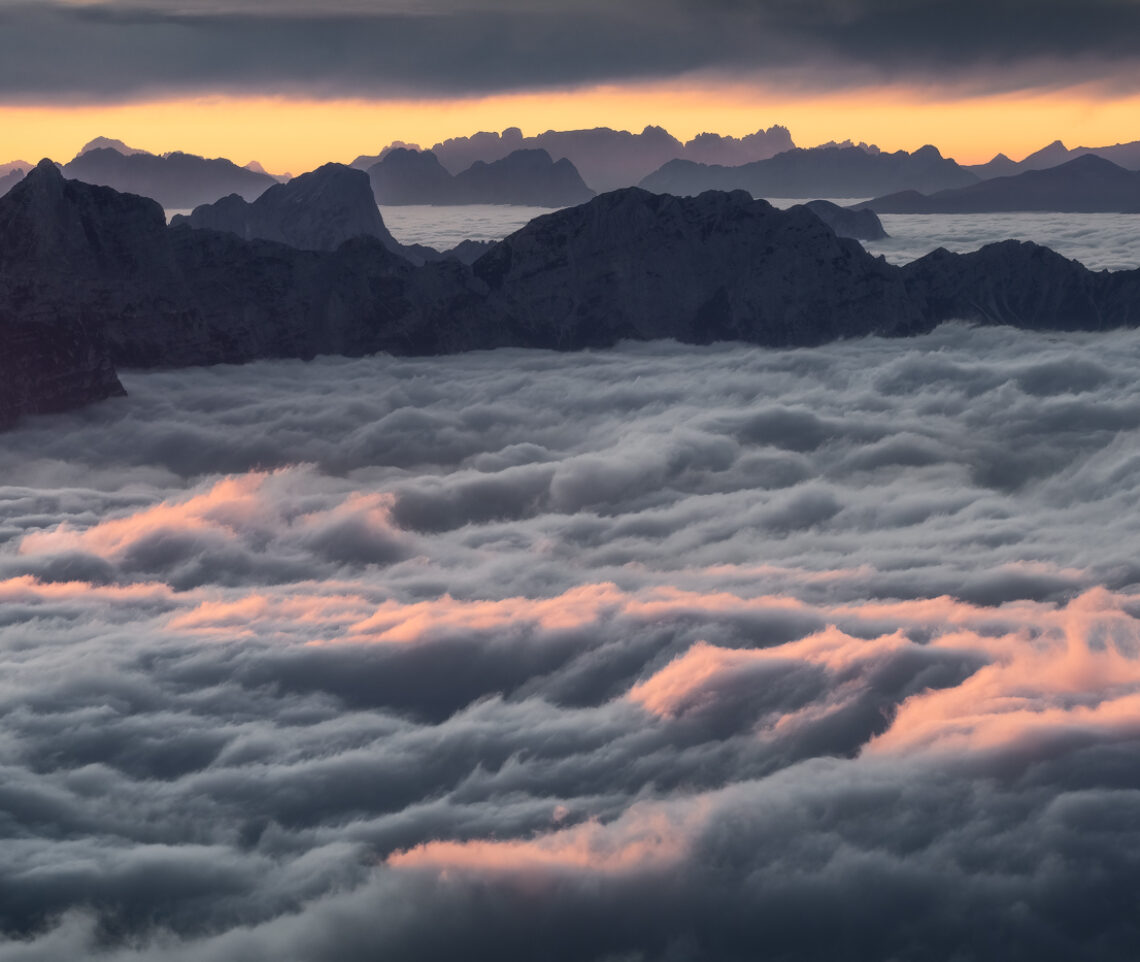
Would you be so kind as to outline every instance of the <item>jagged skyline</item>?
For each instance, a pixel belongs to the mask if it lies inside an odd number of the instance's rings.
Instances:
[[[154,0],[34,3],[0,0],[0,123],[10,156],[62,155],[99,133],[120,137],[156,152],[178,147],[206,155],[254,157],[277,169],[302,170],[402,139],[428,144],[453,136],[520,125],[529,133],[601,125],[633,130],[659,123],[684,140],[707,129],[738,136],[779,122],[803,145],[846,139],[873,141],[892,151],[933,143],[963,163],[982,163],[999,151],[1021,156],[1058,137],[1077,145],[1137,139],[1140,4],[1127,0],[971,3],[807,2],[623,3],[499,0],[436,0],[432,3],[343,1],[318,5],[297,0]]]

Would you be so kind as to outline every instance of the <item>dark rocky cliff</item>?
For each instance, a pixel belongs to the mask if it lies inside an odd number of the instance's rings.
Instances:
[[[622,338],[673,338],[694,344],[729,338],[766,345],[799,346],[870,334],[900,336],[928,330],[947,319],[961,319],[1039,329],[1099,329],[1140,324],[1140,271],[1094,272],[1036,245],[1007,242],[962,256],[940,250],[903,268],[892,267],[836,233],[806,207],[781,211],[740,191],[679,198],[629,188],[536,219],[467,266],[454,257],[417,267],[373,237],[356,237],[332,251],[306,250],[220,231],[167,228],[156,202],[64,179],[56,167],[45,160],[0,202],[0,424],[24,412],[62,410],[122,392],[114,366],[179,366],[334,353],[432,354],[511,345],[569,349],[612,344]]]
[[[227,196],[212,204],[199,206],[189,215],[176,215],[171,222],[172,226],[186,225],[193,228],[228,231],[248,240],[256,239],[271,240],[301,249],[332,251],[351,238],[362,236],[375,237],[391,250],[399,253],[401,247],[390,234],[378,209],[367,174],[341,164],[327,164],[318,169],[269,188],[251,203],[236,194]]]
[[[522,341],[569,348],[610,345],[619,339],[668,337],[700,343],[731,338],[771,345],[810,345],[841,337],[872,333],[904,333],[921,326],[923,319],[910,303],[900,272],[869,255],[857,242],[837,237],[817,216],[802,208],[782,212],[741,192],[711,192],[696,198],[678,198],[631,188],[603,195],[590,203],[536,219],[476,260],[473,272],[493,290],[492,302],[501,308]]]

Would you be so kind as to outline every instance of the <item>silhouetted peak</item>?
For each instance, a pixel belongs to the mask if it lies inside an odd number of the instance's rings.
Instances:
[[[1111,161],[1092,153],[1085,153],[1061,165],[1056,169],[1067,170],[1087,170],[1114,171],[1121,171],[1125,169]]]
[[[82,147],[76,157],[82,156],[91,151],[99,149],[110,149],[124,156],[136,154],[144,154],[149,152],[140,149],[131,147],[118,139],[99,136],[94,138]]]
[[[914,151],[912,157],[933,160],[939,160],[943,159],[942,155],[936,146],[927,144]]]

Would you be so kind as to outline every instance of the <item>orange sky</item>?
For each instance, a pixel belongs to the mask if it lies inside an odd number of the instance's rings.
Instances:
[[[963,163],[984,162],[1000,149],[1017,159],[1060,136],[1070,146],[1095,146],[1140,139],[1140,95],[1106,99],[1096,91],[1076,88],[1058,92],[941,100],[927,91],[889,88],[810,96],[768,93],[754,86],[698,86],[675,82],[442,101],[337,101],[213,97],[112,105],[0,107],[0,162],[19,158],[33,162],[46,155],[65,162],[87,141],[98,135],[120,138],[130,145],[157,152],[179,149],[208,156],[226,156],[241,164],[256,159],[273,171],[298,173],[330,160],[349,161],[398,139],[428,146],[446,137],[519,125],[527,135],[547,130],[599,126],[636,130],[657,123],[684,140],[704,130],[739,135],[778,123],[787,126],[799,146],[849,138],[877,143],[885,149],[914,149],[929,142]]]

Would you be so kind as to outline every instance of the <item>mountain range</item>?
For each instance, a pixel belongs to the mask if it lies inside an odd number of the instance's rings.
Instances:
[[[1127,170],[1096,155],[1087,154],[1055,167],[995,178],[957,189],[939,191],[929,195],[913,191],[894,193],[854,206],[882,214],[979,213],[1024,211],[1087,213],[1140,213],[1140,172]]]
[[[152,198],[168,209],[189,209],[230,194],[237,194],[248,200],[253,199],[278,182],[274,177],[241,167],[224,158],[209,159],[190,154],[175,152],[160,156],[142,152],[124,154],[114,147],[94,147],[81,153],[63,167],[65,175],[88,183],[112,187],[119,191],[133,193]]]
[[[416,266],[372,236],[352,238],[332,251],[307,250],[215,230],[166,226],[161,206],[149,199],[65,179],[55,164],[45,159],[0,201],[0,402],[0,422],[9,423],[22,413],[62,410],[121,393],[116,366],[180,366],[333,353],[429,354],[507,346],[567,349],[610,346],[622,338],[671,338],[695,344],[728,338],[774,346],[812,345],[843,337],[914,334],[952,318],[1041,329],[1098,329],[1140,324],[1140,271],[1095,272],[1037,245],[1007,241],[964,256],[940,250],[900,269],[837,234],[806,206],[781,211],[740,191],[677,197],[628,188],[537,218],[466,265],[453,257]],[[340,173],[317,171],[310,197],[322,196],[320,181]]]
[[[1058,166],[1088,153],[1114,163],[1128,170],[1140,170],[1140,141],[1124,143],[1101,147],[1087,147],[1067,148],[1062,141],[1056,140],[1018,162],[1013,161],[1003,153],[999,153],[990,161],[985,164],[969,166],[969,169],[984,179],[1000,176],[1007,176],[1033,170],[1042,170]]]
[[[479,132],[470,136],[453,138],[435,144],[430,150],[449,173],[458,174],[478,162],[493,163],[520,149],[545,149],[552,157],[569,159],[592,190],[605,191],[633,185],[669,160],[682,158],[705,163],[740,164],[769,157],[795,146],[787,129],[778,125],[739,138],[704,132],[684,143],[659,126],[647,126],[639,133],[605,127],[564,131],[549,130],[526,138],[519,128],[512,127],[500,132]],[[360,156],[351,165],[369,170],[393,149],[417,147],[397,141],[376,156]]]
[[[433,152],[399,148],[389,152],[367,171],[377,202],[381,205],[427,204],[443,205],[496,204],[560,207],[581,203],[595,195],[586,185],[573,164],[565,158],[556,161],[543,149],[521,149],[493,162],[478,161],[454,176],[441,165]]]
[[[789,150],[768,159],[734,167],[700,164],[683,160],[672,160],[643,180],[639,186],[651,191],[679,195],[695,195],[707,190],[745,190],[758,197],[791,198],[862,198],[905,189],[932,191],[978,183],[978,177],[928,145],[914,152],[875,153],[856,147],[831,147]]]

